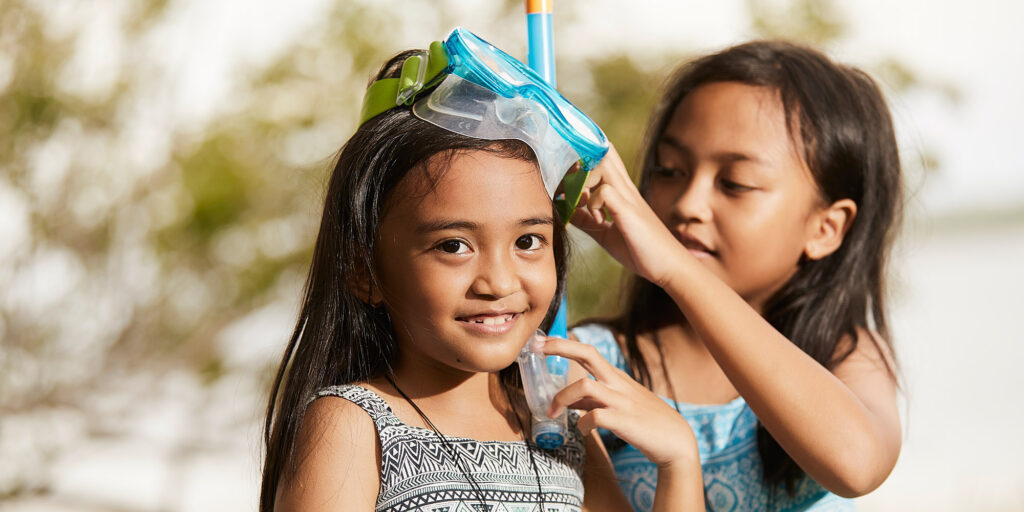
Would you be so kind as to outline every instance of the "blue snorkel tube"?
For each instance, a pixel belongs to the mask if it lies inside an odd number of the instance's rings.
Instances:
[[[556,82],[552,19],[552,6],[553,0],[527,0],[528,58],[528,66],[536,72],[553,87],[557,87]],[[563,294],[561,305],[549,331],[550,336],[568,339],[567,326],[567,301]],[[564,367],[566,375],[568,371],[568,362],[560,356],[548,356],[548,366],[554,365],[559,368]],[[569,218],[562,221],[568,222]]]
[[[567,430],[565,410],[556,418],[548,418],[546,412],[554,394],[568,384],[569,361],[559,356],[549,356],[543,359],[531,350],[532,340],[527,342],[518,359],[526,396],[532,413],[532,437],[537,445],[545,449],[556,449],[564,444]],[[552,17],[552,0],[527,0],[528,66],[552,86],[556,86]],[[559,308],[548,334],[553,337],[568,339],[567,326],[567,301],[564,293]],[[538,330],[538,335],[544,334]]]

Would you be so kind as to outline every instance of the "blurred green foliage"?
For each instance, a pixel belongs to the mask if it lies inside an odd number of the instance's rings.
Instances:
[[[221,230],[239,221],[241,214],[245,211],[247,199],[245,174],[247,162],[235,160],[224,146],[231,144],[230,140],[212,139],[206,141],[194,152],[186,156],[180,164],[182,171],[182,181],[192,203],[192,213],[184,224],[185,230],[198,239],[205,242]]]

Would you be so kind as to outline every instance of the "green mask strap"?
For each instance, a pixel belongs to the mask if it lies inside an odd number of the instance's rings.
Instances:
[[[565,175],[562,181],[562,186],[563,196],[554,199],[555,208],[564,224],[568,225],[576,209],[581,198],[583,186],[590,172],[581,170],[574,173]]]
[[[380,114],[397,106],[413,104],[419,92],[435,85],[446,75],[445,71],[449,64],[447,51],[441,41],[435,41],[430,44],[429,50],[407,58],[403,63],[400,77],[377,80],[370,85],[365,95],[360,114],[359,126]]]

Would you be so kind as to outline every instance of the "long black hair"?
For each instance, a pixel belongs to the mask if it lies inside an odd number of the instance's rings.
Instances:
[[[892,243],[899,226],[902,210],[901,166],[891,117],[883,95],[876,84],[864,71],[836,63],[813,49],[785,42],[759,41],[732,47],[685,64],[671,78],[649,126],[643,154],[641,190],[646,195],[657,163],[657,146],[678,105],[696,88],[707,83],[734,82],[770,88],[780,95],[791,136],[803,150],[802,158],[810,169],[822,199],[828,203],[847,198],[857,203],[857,213],[839,249],[820,260],[802,259],[794,276],[766,302],[763,313],[768,322],[819,363],[831,370],[856,348],[859,330],[873,330],[891,355],[892,351],[886,311],[886,268]],[[637,345],[637,334],[654,332],[660,327],[680,320],[681,314],[665,291],[642,278],[634,278],[626,309],[612,324],[624,336],[626,356],[636,379],[651,387],[650,371]],[[790,493],[803,472],[762,425],[758,425],[758,449],[763,461],[765,481],[772,485],[784,484]],[[887,368],[895,376],[895,362]],[[845,338],[853,343],[839,345]],[[655,335],[656,349],[661,350]]]
[[[307,402],[318,389],[333,385],[360,382],[385,375],[395,365],[398,356],[393,326],[383,307],[374,307],[361,300],[352,285],[365,279],[376,288],[373,256],[383,209],[392,191],[410,170],[432,158],[443,169],[446,161],[462,151],[488,151],[507,158],[537,161],[530,147],[519,140],[481,140],[453,133],[416,118],[408,106],[389,110],[362,125],[340,150],[327,187],[322,218],[305,287],[300,312],[271,389],[264,426],[265,457],[260,503],[261,512],[273,511],[278,484],[295,470],[295,449]],[[556,220],[552,243],[558,279],[556,294],[542,328],[550,324],[564,289],[567,253],[564,225]],[[397,76],[405,59],[416,51],[407,51],[393,57],[382,67],[373,80]],[[518,371],[514,364],[501,372],[501,382],[506,388],[519,386]]]

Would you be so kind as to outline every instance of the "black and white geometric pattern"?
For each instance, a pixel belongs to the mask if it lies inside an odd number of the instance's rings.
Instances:
[[[576,425],[577,415],[570,411],[570,427],[566,443],[556,451],[533,449],[543,493],[544,510],[540,510],[541,499],[538,495],[537,481],[526,442],[479,441],[467,438],[447,437],[448,441],[481,491],[486,506],[481,506],[478,494],[469,483],[449,450],[432,430],[408,425],[399,420],[387,403],[376,393],[357,385],[344,385],[326,388],[317,392],[315,397],[336,396],[350,401],[364,409],[374,421],[381,446],[381,485],[375,510],[394,512],[580,512],[583,498],[582,471],[584,459],[583,439]]]

